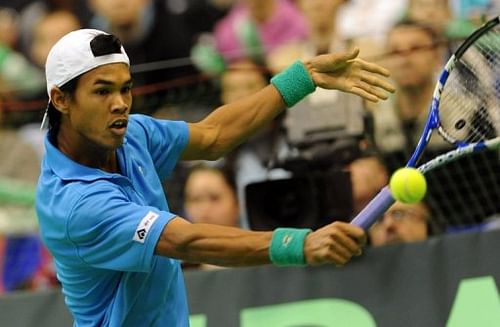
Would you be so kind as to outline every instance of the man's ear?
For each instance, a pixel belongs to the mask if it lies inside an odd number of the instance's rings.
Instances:
[[[69,111],[69,107],[70,101],[69,96],[68,96],[61,91],[58,87],[53,87],[51,90],[50,94],[51,102],[56,109],[62,113],[65,114]]]

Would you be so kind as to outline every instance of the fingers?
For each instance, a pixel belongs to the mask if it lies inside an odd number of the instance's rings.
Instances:
[[[379,88],[375,87],[371,84],[365,82],[361,80],[357,82],[355,87],[353,91],[355,91],[358,89],[362,90],[367,93],[368,93],[370,97],[376,101],[380,99],[384,100],[388,98],[388,96],[387,92]]]
[[[385,80],[373,75],[369,74],[361,74],[360,79],[370,85],[384,90],[391,93],[395,92],[395,88],[392,84]]]
[[[308,64],[308,69],[315,84],[320,87],[326,89],[337,89],[346,92],[352,93],[372,102],[376,102],[379,100],[384,100],[388,98],[388,93],[394,92],[395,88],[390,82],[385,79],[391,74],[387,69],[376,64],[365,61],[357,57],[359,53],[359,49],[354,49],[353,51],[346,53],[331,55],[322,55],[314,58]]]
[[[366,233],[363,229],[358,226],[349,223],[337,222],[333,224],[337,224],[339,229],[340,229],[347,235],[352,239],[355,240],[358,246],[364,246],[366,243]]]
[[[360,51],[359,48],[354,48],[349,52],[338,55],[333,55],[334,57],[335,58],[331,61],[344,62],[348,62],[353,60],[358,56]]]
[[[317,264],[332,263],[338,266],[342,266],[350,260],[352,256],[361,254],[361,249],[366,241],[366,234],[361,228],[347,223],[339,222],[335,222],[316,231],[308,236],[305,243],[304,250],[308,264]]]
[[[334,262],[337,266],[343,265],[354,255],[358,254],[360,251],[360,245],[355,241],[351,238],[344,234],[335,234],[334,236],[335,240],[330,247],[332,254],[332,258]]]
[[[372,63],[368,63],[360,59],[357,59],[355,64],[359,70],[357,74],[353,74],[351,81],[354,84],[349,92],[356,94],[372,102],[376,102],[379,100],[386,100],[388,97],[388,92],[392,93],[396,90],[394,86],[386,80],[379,77],[381,76],[388,77],[390,73],[387,69]]]
[[[331,245],[329,256],[326,261],[326,263],[332,263],[339,267],[345,265],[352,257],[356,255],[356,256],[361,254],[361,249],[358,244],[355,249],[349,249],[339,242],[336,242]]]
[[[390,74],[389,70],[374,63],[370,63],[358,58],[356,61],[360,66],[363,70],[373,73],[381,75],[385,77],[389,77],[391,75]]]
[[[321,73],[326,73],[335,71],[344,67],[354,60],[359,55],[359,49],[356,48],[351,51],[343,53],[329,54],[320,55],[314,58],[310,61],[311,67],[314,71]]]
[[[370,93],[359,87],[352,87],[349,91],[349,93],[355,94],[371,102],[375,102],[374,103],[378,102],[379,98],[375,95]],[[380,99],[384,99],[386,98],[382,98]]]
[[[381,75],[378,75],[379,71],[384,74],[388,72],[380,66],[380,69],[363,70],[363,64],[366,68],[366,64],[359,63],[357,58],[356,61],[345,67],[333,73],[313,74],[313,78],[317,86],[327,89],[337,89],[346,92],[352,93],[372,102],[376,102],[379,100],[384,100],[388,98],[388,94],[395,91],[395,87]]]

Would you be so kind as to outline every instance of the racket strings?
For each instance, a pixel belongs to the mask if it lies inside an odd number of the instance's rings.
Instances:
[[[466,50],[456,62],[444,86],[441,94],[439,110],[441,125],[441,132],[447,133],[445,138],[461,143],[475,143],[491,139],[500,135],[500,76],[499,72],[500,44],[500,35],[498,25],[481,37]]]
[[[500,33],[497,25],[473,43],[455,62],[442,88],[439,100],[439,118],[441,126],[438,130],[445,140],[457,146],[476,143],[492,139],[500,135]],[[432,224],[435,230],[447,231],[458,230],[487,222],[494,217],[500,217],[500,150],[493,150],[462,157],[444,166],[428,172],[427,179],[429,186],[426,200],[433,213]],[[433,158],[436,154],[428,153],[427,158],[422,158],[421,163]]]
[[[500,212],[500,187],[500,178],[494,170],[500,168],[498,161],[491,160],[494,154],[485,152],[463,157],[456,161],[428,173],[427,178],[429,189],[426,200],[433,214],[432,223],[436,226],[435,230],[443,231],[481,224]]]

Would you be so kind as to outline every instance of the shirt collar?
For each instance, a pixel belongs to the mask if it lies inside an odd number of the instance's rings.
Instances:
[[[45,137],[45,147],[46,151],[45,160],[50,169],[59,177],[64,180],[94,181],[100,179],[111,179],[121,175],[106,172],[100,169],[90,167],[79,164],[68,157],[52,144],[49,139],[49,132]]]

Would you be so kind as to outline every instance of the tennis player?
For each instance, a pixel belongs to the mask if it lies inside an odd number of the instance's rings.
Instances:
[[[219,108],[199,123],[157,120],[143,115],[130,115],[132,79],[129,70],[129,59],[117,38],[98,30],[83,29],[69,33],[57,42],[49,53],[46,64],[47,89],[50,99],[47,111],[49,129],[45,142],[46,150],[37,192],[36,205],[43,239],[54,257],[58,278],[61,283],[66,303],[74,318],[76,326],[188,326],[188,307],[179,259],[225,266],[247,266],[273,263],[280,266],[333,263],[342,266],[354,255],[359,254],[366,238],[362,229],[345,223],[336,222],[317,230],[281,228],[271,232],[254,232],[228,227],[204,224],[192,224],[169,210],[161,183],[171,172],[179,160],[216,159],[221,157],[279,114],[286,107],[290,107],[319,86],[354,93],[370,101],[386,98],[393,88],[384,78],[389,75],[385,69],[357,58],[358,52],[320,56],[304,63],[297,62],[272,79],[272,83],[254,95]]]

